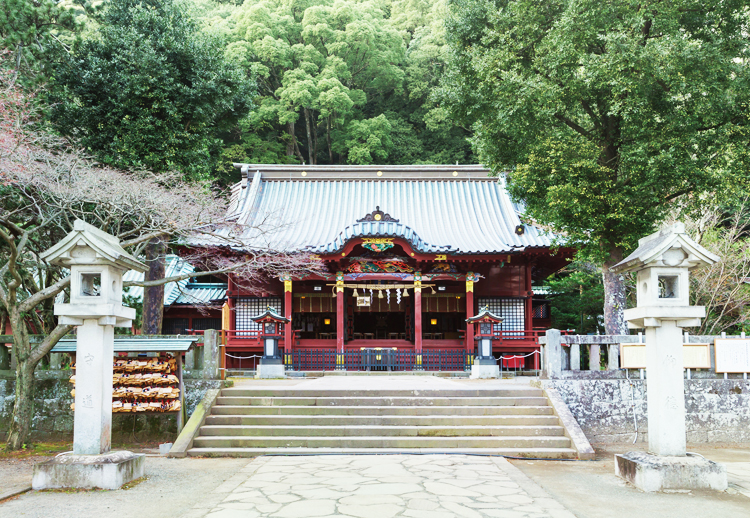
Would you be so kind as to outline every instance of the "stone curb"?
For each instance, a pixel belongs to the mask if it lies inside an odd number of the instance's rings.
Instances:
[[[174,443],[166,457],[183,458],[187,456],[187,452],[192,446],[195,437],[204,423],[206,417],[210,412],[221,392],[221,389],[208,389],[203,398],[196,407],[190,418]]]
[[[553,408],[553,412],[558,416],[565,430],[565,435],[569,437],[574,448],[578,453],[579,460],[595,460],[595,452],[579,425],[560,395],[555,389],[547,387],[542,386],[545,395]]]
[[[14,497],[32,490],[32,488],[30,484],[26,485],[21,485],[10,488],[10,489],[0,493],[0,503],[4,502],[3,501]]]

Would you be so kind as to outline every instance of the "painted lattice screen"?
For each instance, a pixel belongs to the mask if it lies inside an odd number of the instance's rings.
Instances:
[[[478,307],[480,311],[487,305],[490,312],[503,318],[503,323],[494,326],[495,330],[505,331],[504,337],[509,338],[515,336],[523,337],[522,332],[525,328],[525,299],[519,298],[506,298],[484,297],[478,299]],[[511,331],[522,331],[517,333],[506,333]]]
[[[244,297],[236,299],[235,310],[235,327],[236,331],[249,331],[260,330],[260,324],[253,322],[252,318],[264,313],[269,305],[276,313],[281,314],[282,308],[281,298],[277,297],[254,298]],[[237,336],[242,336],[239,332]]]

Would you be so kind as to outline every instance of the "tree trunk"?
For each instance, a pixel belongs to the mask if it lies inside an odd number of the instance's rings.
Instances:
[[[15,391],[15,399],[12,417],[8,434],[6,446],[9,451],[15,451],[21,449],[27,441],[31,430],[32,419],[34,411],[34,375],[35,365],[29,365],[28,357],[22,361],[19,359],[16,364]],[[26,344],[27,350],[30,346]]]
[[[628,334],[628,329],[624,317],[624,311],[626,308],[626,294],[624,278],[623,274],[616,274],[610,271],[611,267],[620,262],[623,258],[623,250],[619,247],[614,247],[610,249],[610,256],[604,263],[602,267],[602,272],[604,291],[604,317],[605,333],[609,335],[623,335]]]
[[[164,294],[164,285],[144,288],[142,332],[143,335],[156,335],[161,334],[163,318]],[[145,278],[146,281],[158,280],[165,278],[166,257],[166,243],[163,238],[155,238],[150,240],[145,250],[146,260],[148,267]]]
[[[294,123],[290,121],[287,125],[287,133],[290,137],[287,143],[287,147],[286,154],[288,156],[295,156],[295,143],[296,139],[295,138]]]
[[[314,123],[314,118],[311,113],[311,129],[313,137],[314,144],[313,149],[313,158],[317,164],[318,146],[318,129],[317,124]]]
[[[334,163],[331,142],[331,127],[332,125],[331,120],[332,116],[329,116],[327,121],[326,130],[327,145],[328,149],[329,159],[329,163],[332,164]]]
[[[7,347],[0,343],[0,370],[10,370],[10,359]],[[6,328],[6,324],[7,316],[5,312],[0,308],[0,335],[5,334]]]
[[[305,162],[301,152],[296,138],[295,131],[295,122],[291,122],[287,124],[287,130],[291,138],[293,152],[298,158],[301,162]]]
[[[310,115],[308,108],[303,108],[305,119],[306,130],[307,136],[307,142],[309,162],[310,165],[315,165],[314,156],[314,147],[312,137]]]

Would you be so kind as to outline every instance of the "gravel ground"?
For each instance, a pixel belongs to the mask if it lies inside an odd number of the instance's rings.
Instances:
[[[170,459],[158,456],[148,456],[146,467],[147,479],[131,488],[112,491],[99,490],[87,491],[30,491],[0,504],[0,518],[28,517],[33,518],[78,518],[82,515],[97,518],[168,518],[180,516],[247,464],[250,459]],[[30,482],[31,464],[9,468],[4,460],[0,464],[0,481],[5,485],[4,473],[16,473]],[[33,462],[44,460],[36,457]]]
[[[53,457],[40,456],[21,458],[6,458],[0,459],[0,501],[8,495],[30,486],[32,475],[33,465],[39,462],[43,462]]]
[[[709,459],[727,465],[729,488],[727,492],[709,491],[678,491],[667,493],[644,493],[614,475],[614,454],[635,450],[644,451],[646,447],[645,443],[596,445],[597,454],[595,462],[578,462],[515,460],[509,461],[517,468],[580,518],[622,518],[626,517],[691,518],[717,517],[726,518],[749,518],[750,511],[750,445],[689,445],[688,450],[699,453]]]

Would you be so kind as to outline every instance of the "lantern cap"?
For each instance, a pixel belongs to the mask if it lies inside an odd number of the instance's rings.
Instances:
[[[479,314],[472,317],[466,319],[466,323],[503,323],[503,318],[496,315],[489,311],[488,306],[484,306],[479,313]]]
[[[60,241],[41,254],[41,258],[50,264],[68,267],[75,265],[104,264],[117,267],[124,270],[135,270],[139,272],[145,272],[147,268],[145,264],[126,252],[121,246],[118,238],[99,229],[81,220],[74,220],[74,229]],[[75,248],[82,249],[88,248],[93,251],[93,257],[90,251],[86,253],[77,252]]]
[[[250,318],[255,322],[260,323],[270,322],[281,323],[289,323],[290,319],[282,316],[275,312],[274,308],[268,306],[265,312],[255,317]]]
[[[684,223],[678,223],[640,239],[638,248],[625,259],[611,268],[613,273],[622,273],[636,271],[651,267],[682,267],[690,270],[719,262],[720,258],[697,243],[687,235]]]

